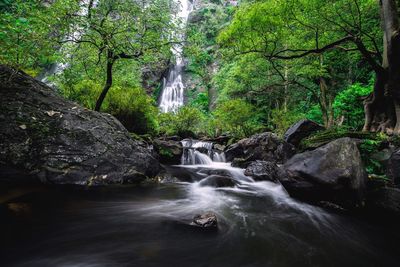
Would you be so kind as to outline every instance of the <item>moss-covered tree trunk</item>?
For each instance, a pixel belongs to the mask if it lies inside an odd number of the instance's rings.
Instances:
[[[374,132],[380,131],[388,133],[400,134],[400,30],[399,17],[396,0],[380,0],[382,22],[382,26],[384,33],[383,41],[384,51],[382,64],[380,68],[374,68],[376,75],[376,79],[373,91],[364,102],[365,114],[365,124],[363,130]]]

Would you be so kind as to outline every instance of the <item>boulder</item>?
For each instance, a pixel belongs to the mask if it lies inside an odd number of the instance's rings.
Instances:
[[[249,161],[243,158],[234,158],[231,164],[232,167],[242,168],[244,169],[248,167],[248,165],[252,163],[254,161]]]
[[[207,213],[194,216],[193,220],[191,224],[193,226],[199,227],[205,229],[213,230],[217,230],[218,228],[218,222],[217,217],[214,213],[210,212],[207,212]]]
[[[284,139],[285,141],[294,145],[297,146],[300,144],[301,140],[305,138],[318,131],[325,129],[324,127],[311,120],[304,119],[299,121],[293,125],[288,129],[284,135]]]
[[[235,183],[233,179],[228,176],[218,175],[211,175],[200,181],[200,186],[204,186],[221,187],[231,187],[235,186]]]
[[[280,163],[283,163],[293,155],[295,151],[294,146],[282,140],[276,135],[269,132],[264,132],[266,133],[257,134],[247,138],[241,140],[237,143],[230,145],[225,150],[226,161],[232,161],[236,158],[242,158],[244,162],[249,162],[257,160],[268,161]]]
[[[244,156],[244,150],[241,145],[237,144],[239,143],[235,143],[231,145],[227,147],[226,147],[224,152],[226,157],[226,160],[229,162],[233,161],[235,158],[239,158]]]
[[[156,175],[159,169],[159,163],[151,146],[143,142],[133,140],[127,131],[118,120],[108,114],[91,111],[61,97],[51,88],[22,72],[0,65],[0,164],[12,168],[28,172],[33,180],[37,178],[44,183],[90,185],[100,185],[118,183],[135,183]]]
[[[339,205],[343,207],[350,208],[356,207],[362,204],[365,192],[367,177],[356,142],[349,138],[342,138],[331,142],[317,149],[298,154],[294,156],[284,164],[278,174],[279,179],[290,195],[305,200],[313,202],[324,201],[328,201]]]
[[[161,139],[155,139],[153,142],[154,147],[157,152],[159,156],[159,159],[161,163],[170,164],[179,164],[181,163],[181,159],[183,152],[183,148],[181,142],[173,140],[174,139],[167,140],[163,139],[159,138]]]
[[[255,161],[249,164],[244,173],[247,176],[252,176],[254,180],[259,181],[265,181],[263,180],[272,181],[276,181],[277,179],[277,175],[278,167],[275,163],[271,162],[263,161]]]

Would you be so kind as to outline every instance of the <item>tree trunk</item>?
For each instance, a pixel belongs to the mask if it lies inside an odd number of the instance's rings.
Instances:
[[[108,92],[112,85],[112,70],[114,62],[113,55],[114,54],[110,51],[108,51],[107,56],[106,76],[106,82],[100,95],[96,102],[95,111],[100,111],[101,107],[102,104]]]
[[[324,124],[325,128],[330,128],[335,125],[334,124],[334,120],[333,101],[333,97],[329,94],[328,90],[328,86],[325,79],[322,76],[319,80],[320,93],[319,100],[320,107]]]
[[[382,70],[375,70],[376,75],[376,79],[373,92],[367,98],[364,102],[365,116],[365,122],[363,130],[374,132],[381,131],[389,134],[393,133],[400,134],[400,30],[399,17],[395,0],[380,0],[382,23],[382,27],[384,32],[383,43],[384,49],[382,66]]]
[[[288,109],[288,101],[289,93],[288,95],[289,90],[289,86],[288,77],[289,73],[287,65],[285,63],[284,72],[285,83],[284,86],[284,99],[283,108],[286,113]]]

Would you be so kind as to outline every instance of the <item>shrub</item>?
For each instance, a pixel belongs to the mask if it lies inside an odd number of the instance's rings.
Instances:
[[[158,111],[154,101],[148,96],[142,88],[126,87],[115,85],[109,91],[102,105],[102,111],[111,114],[121,121],[122,124],[130,131],[139,134],[151,133],[155,134],[158,127],[156,118]],[[102,90],[102,85],[92,80],[87,80],[85,79],[74,85],[70,86],[61,86],[59,90],[61,94],[67,98],[80,104],[90,109],[94,109],[96,101]]]
[[[364,120],[364,109],[362,101],[362,98],[368,95],[372,90],[372,85],[364,86],[358,83],[350,86],[336,96],[335,100],[333,105],[336,117],[344,116],[344,120],[343,124],[349,127],[354,130],[359,130],[363,126]]]
[[[274,126],[275,130],[275,133],[281,136],[282,136],[291,125],[305,117],[304,114],[293,111],[289,111],[289,110],[285,111],[284,109],[273,109],[271,113],[271,122]]]
[[[251,135],[259,131],[264,128],[262,124],[258,121],[254,114],[255,114],[254,107],[250,104],[242,100],[238,99],[230,100],[218,104],[216,109],[213,113],[215,126],[218,132],[227,133],[231,134],[236,137],[243,137]]]
[[[178,135],[182,137],[190,137],[200,132],[200,126],[203,122],[205,118],[203,113],[197,108],[188,106],[184,106],[175,113],[171,112],[167,113],[162,113],[158,116],[159,130],[160,134],[173,135]]]

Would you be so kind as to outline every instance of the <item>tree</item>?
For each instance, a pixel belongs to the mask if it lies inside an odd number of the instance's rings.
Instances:
[[[46,5],[44,1],[32,0],[4,0],[0,2],[0,48],[2,52],[0,55],[0,62],[26,71],[33,75],[37,74],[46,63],[54,61],[56,57],[56,51],[55,47],[58,40],[55,33],[59,35],[63,35],[66,28],[64,13],[65,14],[71,1],[57,2],[51,5]]]
[[[396,134],[400,134],[400,33],[399,14],[397,10],[397,5],[395,0],[379,0],[381,12],[383,35],[383,53],[382,64],[380,65],[370,59],[376,74],[376,79],[373,92],[368,97],[365,101],[365,120],[364,131],[385,131],[389,133],[393,132]],[[363,53],[368,56],[364,51]]]
[[[333,50],[342,51],[354,55],[362,55],[363,59],[375,73],[376,81],[373,93],[366,99],[365,106],[366,116],[364,130],[373,131],[400,132],[400,110],[397,95],[399,91],[399,44],[399,27],[397,7],[395,0],[381,0],[378,7],[374,0],[341,0],[332,1],[312,0],[288,1],[278,0],[258,1],[252,4],[244,5],[236,15],[232,23],[220,36],[220,42],[226,47],[230,47],[236,54],[259,53],[267,60],[276,65],[281,61],[295,61],[305,58],[325,55]],[[320,87],[324,87],[325,79],[321,77],[319,81]],[[383,46],[379,43],[382,38],[384,34],[384,41]],[[381,21],[383,33],[379,26],[379,21]],[[378,16],[380,7],[381,17]]]
[[[145,61],[162,53],[169,53],[170,46],[175,40],[171,36],[171,32],[175,26],[171,19],[171,8],[168,0],[129,1],[125,0],[102,0],[97,3],[94,1],[89,1],[88,6],[73,16],[71,31],[63,43],[73,43],[70,54],[75,49],[81,49],[97,53],[97,60],[95,64],[104,64],[105,79],[104,86],[101,93],[98,98],[94,110],[99,111],[104,100],[109,90],[113,84],[113,69],[116,62],[120,60],[125,59]]]

